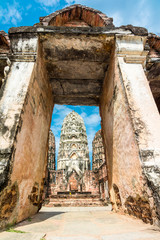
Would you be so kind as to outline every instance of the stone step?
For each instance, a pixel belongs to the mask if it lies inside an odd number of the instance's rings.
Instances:
[[[50,202],[50,203],[45,205],[45,207],[79,207],[77,206],[82,207],[98,206],[104,206],[103,202],[99,201],[100,202],[83,202],[79,201],[75,202],[76,201],[72,202],[68,202],[64,201],[65,202]]]
[[[100,195],[91,195],[93,194],[89,195],[73,194],[69,195],[63,194],[59,194],[57,195],[52,195],[48,198],[51,200],[52,199],[100,199]]]
[[[90,200],[75,199],[57,199],[53,200],[53,199],[49,201],[51,203],[56,202],[54,203],[65,202],[85,202],[89,203],[96,202],[102,202],[98,199],[92,200],[88,199]]]
[[[44,205],[48,207],[59,206],[67,207],[70,206],[103,206],[105,205],[104,201],[99,198],[99,195],[91,195],[86,197],[82,196],[70,195],[65,196],[63,195],[53,195],[47,200],[46,201]]]

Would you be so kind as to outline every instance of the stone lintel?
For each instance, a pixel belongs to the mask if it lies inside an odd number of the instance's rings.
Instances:
[[[38,34],[42,33],[45,34],[49,33],[56,34],[54,33],[67,34],[89,34],[93,35],[98,34],[115,35],[115,34],[126,35],[131,34],[133,33],[129,30],[121,28],[113,28],[111,29],[107,27],[67,27],[61,26],[63,27],[47,26],[39,26],[33,27],[29,26],[25,26],[23,27],[13,27],[9,29],[9,35],[11,36],[20,34],[24,35],[31,34]]]
[[[64,105],[62,104],[75,105],[80,105],[95,106],[99,106],[99,97],[92,96],[94,97],[92,97],[84,95],[86,96],[79,96],[75,98],[75,96],[66,96],[62,95],[64,96],[55,96],[54,98],[54,102],[55,104],[59,104]]]

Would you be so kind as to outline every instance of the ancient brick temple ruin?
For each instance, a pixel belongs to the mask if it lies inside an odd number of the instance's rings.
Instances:
[[[55,170],[55,163],[56,159],[55,161],[56,152],[55,137],[53,133],[50,128],[49,132],[48,143],[48,151],[47,160],[46,175],[44,185],[45,186],[44,191],[44,198],[46,198],[49,194],[50,189],[49,185],[50,187],[50,182],[52,181],[53,177],[52,171],[53,173]]]
[[[0,78],[1,82],[0,97],[0,216],[1,226],[14,222],[18,222],[36,213],[41,208],[47,160],[48,142],[48,135],[54,104],[91,105],[99,106],[107,167],[109,193],[112,206],[115,211],[121,210],[142,219],[143,221],[156,224],[160,223],[160,119],[159,115],[160,105],[160,37],[148,33],[146,29],[129,25],[125,26],[115,27],[113,23],[113,19],[108,17],[100,11],[81,5],[73,5],[42,18],[34,26],[11,28],[8,35],[0,31]]]
[[[55,162],[55,156],[51,157],[50,151],[48,154],[48,173],[47,198],[46,202],[48,203],[47,206],[86,206],[101,205],[106,204],[106,200],[108,200],[107,177],[107,172],[105,160],[103,143],[102,142],[101,131],[98,131],[95,138],[95,142],[93,142],[93,148],[96,149],[93,153],[93,157],[97,159],[103,158],[103,162],[99,165],[95,166],[92,172],[90,169],[89,151],[86,130],[83,119],[79,114],[73,111],[65,117],[62,127],[61,132],[57,164],[57,171],[49,164],[51,161]],[[50,140],[52,135],[50,131],[49,136],[49,149],[54,149],[55,142]]]
[[[97,172],[98,172],[98,178],[99,186],[100,198],[104,200],[109,200],[108,189],[108,185],[107,168],[107,164],[106,166],[107,161],[105,159],[105,153],[101,130],[99,130],[95,135],[95,136],[92,143],[92,171]]]
[[[54,170],[55,170],[55,158],[56,152],[55,141],[55,137],[52,131],[51,132],[51,128],[49,131],[49,135],[48,148],[48,155],[47,160],[48,158],[47,165],[47,169]]]
[[[99,169],[99,167],[105,163],[105,156],[103,143],[101,130],[99,130],[95,135],[95,136],[92,143],[92,169],[95,170]]]

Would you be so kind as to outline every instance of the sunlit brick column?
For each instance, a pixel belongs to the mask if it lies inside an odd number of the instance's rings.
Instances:
[[[103,90],[100,105],[100,112],[102,120],[102,132],[104,140],[105,149],[108,172],[108,183],[111,202],[114,210],[121,210],[140,218],[144,221],[152,223],[157,219],[159,208],[159,188],[160,180],[159,176],[160,172],[159,154],[160,142],[160,123],[159,114],[144,72],[145,62],[147,53],[144,51],[145,37],[130,35],[117,35],[115,42],[115,49],[113,49],[109,68],[104,80]]]
[[[36,213],[41,206],[42,202],[43,190],[47,160],[48,142],[48,134],[51,121],[53,106],[53,98],[51,88],[47,76],[43,60],[40,46],[38,46],[38,38],[29,36],[27,40],[27,34],[22,35],[11,36],[12,42],[13,55],[10,58],[12,62],[10,71],[5,83],[1,89],[0,114],[1,121],[0,130],[0,185],[1,189],[0,196],[0,227],[4,226],[8,223],[13,223],[18,222]]]
[[[116,39],[118,60],[118,64],[120,71],[121,75],[121,79],[123,83],[125,89],[126,97],[129,109],[130,116],[132,120],[135,137],[139,150],[139,154],[142,166],[143,172],[146,178],[148,185],[149,189],[151,189],[154,199],[155,203],[156,211],[160,219],[160,117],[146,77],[144,71],[146,56],[146,52],[142,49],[144,49],[145,39],[139,36],[117,36]]]

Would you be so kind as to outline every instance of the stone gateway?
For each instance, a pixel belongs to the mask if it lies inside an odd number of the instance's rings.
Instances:
[[[35,26],[13,28],[9,29],[9,36],[2,31],[0,33],[0,79],[1,83],[0,96],[0,220],[1,228],[8,223],[19,222],[36,213],[41,208],[47,162],[48,142],[48,136],[54,104],[91,105],[99,106],[102,123],[102,132],[105,150],[105,159],[107,163],[108,187],[113,209],[123,211],[140,218],[146,222],[159,224],[160,220],[160,119],[159,115],[160,83],[159,73],[160,51],[160,37],[148,33],[146,29],[129,25],[116,28],[113,24],[113,19],[94,9],[80,5],[73,5],[42,18]],[[73,160],[77,158],[73,153]]]

